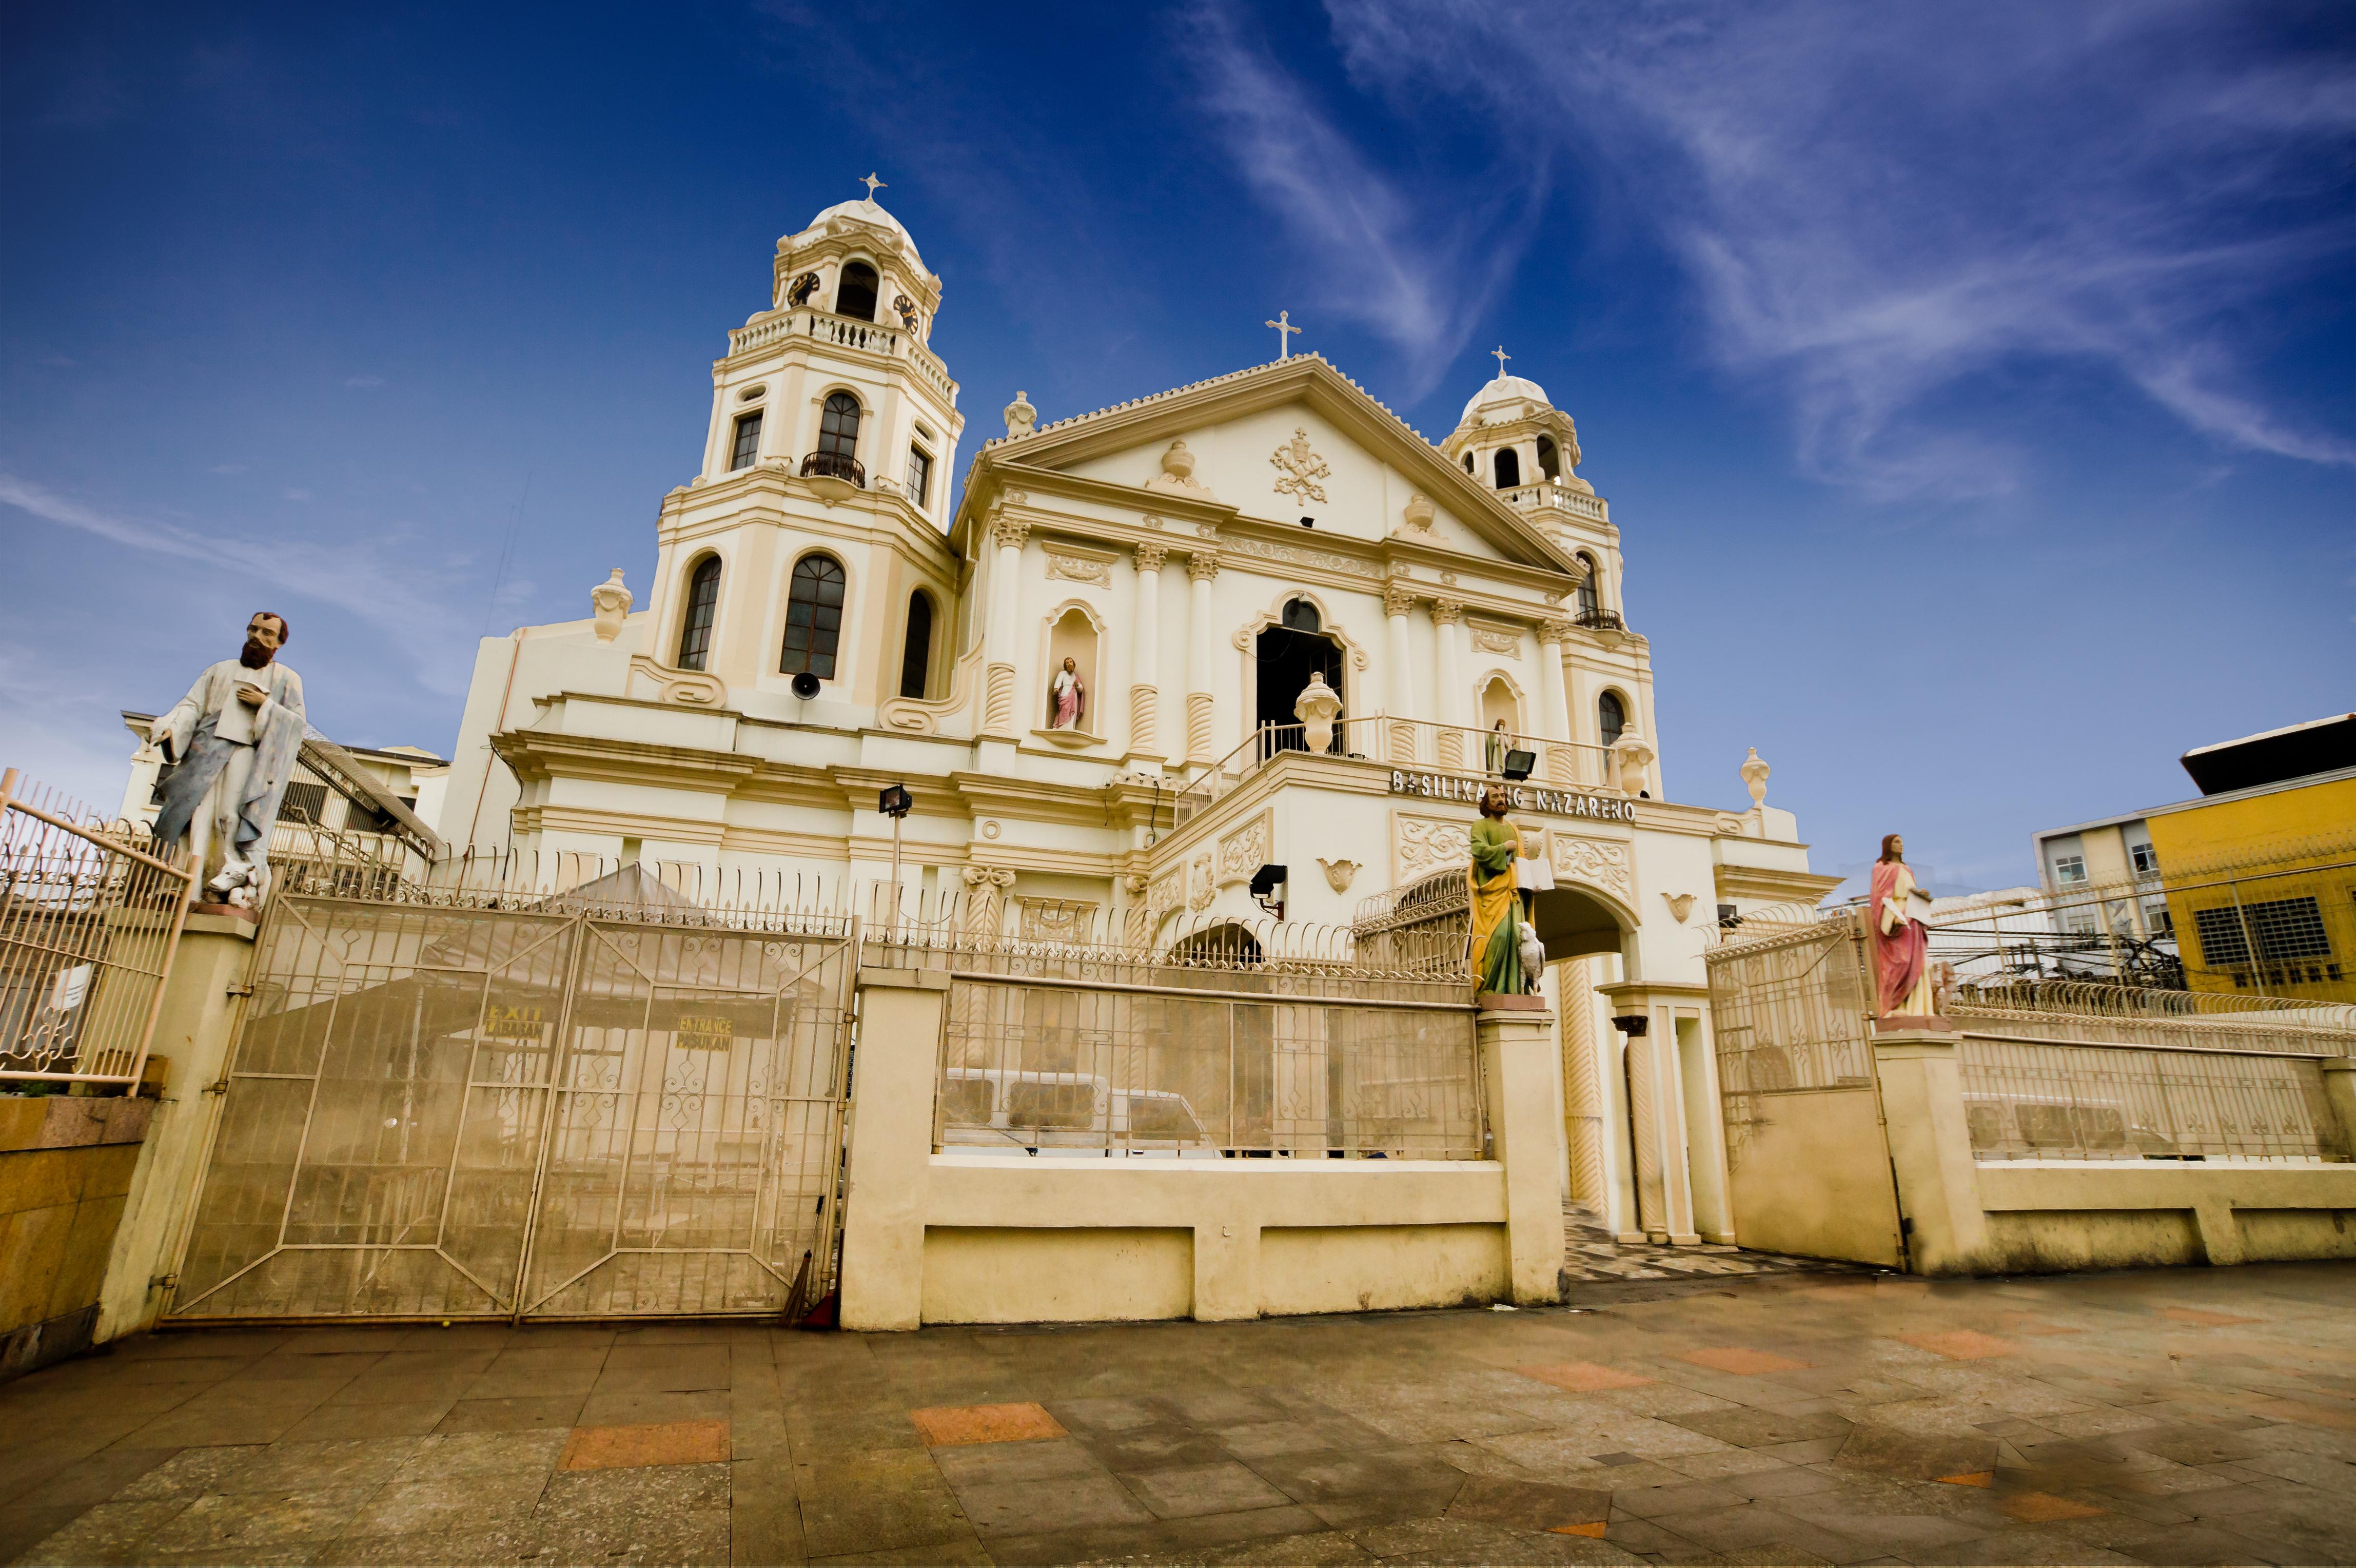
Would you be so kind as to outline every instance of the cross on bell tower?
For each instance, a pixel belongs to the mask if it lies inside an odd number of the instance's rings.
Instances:
[[[1503,378],[1505,373],[1505,362],[1512,357],[1504,350],[1501,345],[1491,351],[1493,357],[1496,358],[1499,362],[1499,377]]]
[[[873,171],[860,182],[869,187],[866,199],[870,202],[873,202],[874,191],[878,188],[888,188],[888,182],[881,181]]]

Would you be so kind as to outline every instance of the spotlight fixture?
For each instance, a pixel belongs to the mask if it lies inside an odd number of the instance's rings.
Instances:
[[[1263,864],[1254,875],[1248,887],[1249,894],[1258,905],[1280,919],[1283,918],[1284,902],[1281,892],[1288,881],[1288,867],[1279,864]]]
[[[1505,754],[1502,766],[1503,778],[1512,781],[1521,781],[1530,778],[1537,765],[1537,753],[1533,750],[1508,749]]]

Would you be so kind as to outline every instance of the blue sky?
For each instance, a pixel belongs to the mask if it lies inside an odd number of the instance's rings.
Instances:
[[[1437,438],[1505,347],[1578,421],[1590,478],[1622,527],[1631,622],[1653,639],[1667,784],[1676,799],[1740,804],[1743,748],[1757,746],[1824,868],[1852,869],[1892,830],[1945,888],[2028,880],[2030,831],[2185,796],[2184,748],[2356,706],[2356,14],[2340,5],[2168,3],[1889,7],[1339,0],[1326,8],[715,4],[635,7],[18,7],[0,23],[0,758],[111,810],[128,748],[114,712],[170,702],[260,605],[286,613],[317,725],[342,740],[449,747],[476,637],[585,612],[587,589],[616,564],[644,590],[658,498],[693,469],[724,330],[764,305],[772,245],[874,167],[947,289],[933,343],[962,382],[969,450],[1018,386],[1052,419],[1269,358],[1262,319],[1286,307],[1323,353]]]

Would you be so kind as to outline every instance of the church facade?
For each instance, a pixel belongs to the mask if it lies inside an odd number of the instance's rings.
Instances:
[[[1430,441],[1320,356],[1301,355],[1047,423],[1020,392],[971,460],[955,512],[948,505],[964,430],[958,383],[927,345],[943,291],[906,230],[871,198],[830,208],[777,244],[767,298],[713,364],[710,423],[698,474],[661,499],[653,569],[595,585],[590,616],[483,642],[436,827],[456,852],[579,857],[584,873],[637,862],[682,889],[804,879],[812,896],[889,881],[896,837],[878,791],[904,784],[915,799],[896,841],[906,906],[951,904],[971,929],[1047,940],[1084,930],[1147,947],[1228,921],[1366,930],[1398,914],[1403,896],[1461,877],[1481,785],[1510,779],[1559,1023],[1565,1176],[1622,1234],[1730,1240],[1702,948],[1721,917],[1823,894],[1789,813],[1767,808],[1755,758],[1746,811],[1676,802],[1656,740],[1650,643],[1626,624],[1620,530],[1586,480],[1574,422],[1533,381],[1501,373],[1471,397],[1454,431]]]

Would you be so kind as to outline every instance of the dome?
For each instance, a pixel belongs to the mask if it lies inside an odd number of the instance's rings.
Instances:
[[[1501,375],[1482,387],[1464,406],[1460,423],[1470,422],[1476,409],[1505,402],[1531,401],[1544,406],[1551,406],[1544,389],[1536,382],[1521,376]]]
[[[884,227],[897,235],[905,245],[911,256],[922,263],[913,239],[900,220],[870,198],[862,198],[835,204],[819,212],[806,227],[805,231],[820,227],[832,218],[841,216]]]

